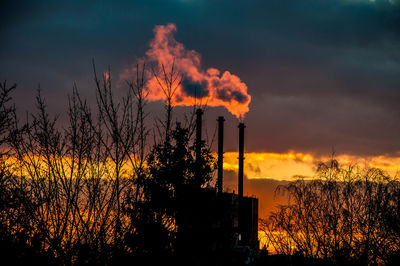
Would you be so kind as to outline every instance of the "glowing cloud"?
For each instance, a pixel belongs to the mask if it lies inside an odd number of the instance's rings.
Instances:
[[[146,86],[149,91],[148,100],[153,101],[167,99],[161,87],[163,85],[163,68],[168,75],[173,67],[175,73],[179,73],[179,78],[175,80],[174,89],[174,93],[172,99],[173,105],[189,106],[194,104],[196,100],[213,107],[222,106],[239,119],[243,119],[245,114],[249,111],[249,104],[251,100],[251,96],[247,93],[247,85],[237,76],[232,74],[228,71],[221,73],[218,69],[214,68],[203,69],[201,66],[201,58],[200,54],[193,50],[187,50],[182,43],[175,40],[174,35],[177,29],[174,24],[160,25],[154,28],[154,38],[150,43],[150,48],[146,53],[146,62],[152,62],[157,66],[159,71],[158,80],[154,75],[150,76]]]
[[[318,162],[328,162],[332,158],[329,156],[317,156],[299,152],[291,151],[287,153],[245,153],[245,157],[244,166],[246,177],[250,179],[267,179],[284,180],[288,181],[295,180],[295,176],[300,175],[311,179],[315,174],[315,172]],[[393,156],[385,155],[361,157],[353,155],[342,154],[334,157],[341,166],[356,165],[361,167],[367,167],[378,168],[384,171],[391,176],[399,176],[400,170],[400,156]],[[224,155],[224,170],[238,172],[238,157],[237,152],[226,152]]]

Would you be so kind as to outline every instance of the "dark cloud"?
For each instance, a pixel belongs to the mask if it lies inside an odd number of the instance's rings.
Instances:
[[[334,146],[338,153],[367,154],[393,154],[400,151],[400,142],[396,140],[400,134],[400,1],[377,0],[373,2],[366,0],[311,0],[307,1],[289,0],[249,1],[207,0],[131,1],[44,1],[3,1],[0,28],[2,40],[0,44],[0,78],[19,84],[16,94],[17,106],[27,110],[33,107],[32,98],[39,82],[48,99],[49,107],[56,112],[62,113],[64,106],[60,103],[69,92],[74,80],[89,99],[94,99],[91,63],[92,57],[96,59],[99,71],[110,65],[113,73],[118,73],[132,63],[134,58],[143,56],[152,37],[154,25],[176,23],[178,30],[175,38],[187,47],[200,52],[205,68],[212,66],[239,76],[248,86],[252,99],[250,111],[246,117],[246,150],[251,151],[262,151],[281,152],[293,149],[305,152],[329,153]],[[216,116],[223,114],[227,120],[227,150],[237,150],[237,121],[223,108],[210,108],[206,115],[210,117],[209,127],[214,129]],[[195,88],[205,88],[205,84],[195,84],[186,80],[185,87],[188,93],[193,93]],[[239,99],[242,95],[230,95]]]

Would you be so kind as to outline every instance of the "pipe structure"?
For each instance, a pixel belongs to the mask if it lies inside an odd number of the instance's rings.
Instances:
[[[219,116],[217,122],[218,120],[218,159],[217,163],[218,169],[217,187],[217,191],[220,195],[223,191],[223,150],[224,130],[224,122],[225,120],[223,116]]]
[[[238,194],[240,199],[243,198],[243,173],[244,153],[244,131],[245,127],[244,123],[239,123],[239,127],[238,125],[239,131],[239,155],[238,178]]]

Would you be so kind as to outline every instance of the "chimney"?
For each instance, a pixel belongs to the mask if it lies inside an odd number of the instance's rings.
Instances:
[[[196,160],[199,164],[199,161],[201,157],[202,135],[202,116],[203,112],[201,109],[197,109],[196,112],[196,141],[195,146]]]
[[[217,161],[218,167],[218,172],[217,187],[217,191],[220,195],[223,191],[223,148],[224,128],[224,122],[225,120],[223,116],[219,116],[217,122],[218,120],[218,163]]]
[[[238,125],[239,131],[239,157],[238,176],[238,193],[240,200],[243,196],[243,171],[244,151],[244,130],[245,126],[244,123],[239,123],[239,127]]]

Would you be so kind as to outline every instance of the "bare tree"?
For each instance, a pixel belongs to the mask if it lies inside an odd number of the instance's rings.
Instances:
[[[9,87],[7,85],[6,81],[2,82],[4,83],[0,83],[0,154],[1,158],[8,153],[7,148],[5,145],[8,139],[9,130],[13,121],[13,117],[15,114],[15,107],[10,105],[11,98],[10,93],[16,88],[15,84]]]
[[[40,258],[45,253],[53,263],[66,264],[96,263],[100,264],[117,263],[120,257],[147,255],[149,250],[163,256],[174,251],[178,191],[184,186],[188,185],[200,188],[211,180],[214,162],[208,147],[203,143],[202,154],[204,164],[201,168],[202,174],[195,178],[194,151],[192,136],[193,128],[193,114],[188,127],[182,127],[180,123],[172,124],[173,96],[183,79],[172,63],[171,71],[161,68],[161,78],[153,68],[153,73],[166,96],[165,121],[159,121],[160,140],[155,136],[152,145],[147,141],[150,134],[145,109],[148,92],[146,88],[146,67],[139,65],[132,81],[127,82],[128,88],[124,96],[117,98],[110,69],[99,77],[93,63],[96,92],[96,105],[93,112],[85,100],[81,97],[75,84],[68,99],[68,122],[61,125],[57,117],[48,113],[46,103],[39,88],[36,100],[37,111],[27,116],[26,121],[22,124],[15,114],[13,107],[8,107],[10,89],[6,88],[6,84],[1,84],[3,92],[0,96],[1,109],[0,142],[11,152],[13,165],[7,168],[7,176],[3,168],[0,177],[1,199],[0,226],[10,239],[20,239],[19,243],[35,250]],[[2,166],[5,161],[2,154]],[[3,201],[9,198],[14,201]],[[156,246],[154,241],[160,241]]]
[[[164,127],[165,137],[165,142],[169,142],[171,126],[172,118],[172,111],[174,106],[174,102],[173,102],[175,94],[177,90],[181,84],[183,79],[183,75],[178,71],[176,70],[175,65],[175,57],[171,65],[171,69],[166,69],[164,65],[161,65],[160,69],[152,68],[152,72],[159,86],[163,92],[166,98],[165,103],[166,116],[165,121],[161,122],[162,126]]]
[[[57,117],[51,119],[47,112],[45,102],[39,91],[37,99],[37,112],[21,127],[16,124],[12,140],[10,144],[15,154],[20,186],[27,189],[32,199],[26,203],[31,206],[33,219],[29,223],[33,229],[32,234],[39,234],[42,241],[43,249],[52,251],[54,255],[66,263],[74,260],[83,246],[90,247],[91,250],[97,250],[99,254],[104,254],[113,247],[120,245],[125,228],[129,223],[122,212],[121,202],[131,182],[136,176],[134,169],[138,169],[136,155],[138,143],[137,134],[138,121],[133,99],[129,91],[121,104],[115,102],[110,79],[104,75],[102,83],[95,74],[97,93],[97,119],[94,120],[89,107],[80,97],[76,85],[69,100],[69,124],[63,129],[57,125]]]
[[[316,178],[312,180],[306,180],[300,176],[297,181],[279,188],[280,192],[287,193],[289,201],[287,205],[280,206],[278,211],[271,213],[267,220],[261,220],[261,224],[268,240],[277,253],[284,254],[299,254],[306,257],[327,259],[337,263],[347,263],[351,261],[356,261],[366,264],[380,264],[388,262],[393,255],[400,252],[400,240],[399,235],[388,229],[385,217],[399,215],[392,210],[399,207],[400,202],[394,195],[400,192],[399,179],[390,177],[380,170],[373,168],[364,169],[354,166],[340,167],[335,159],[327,164],[321,163],[318,168]]]

